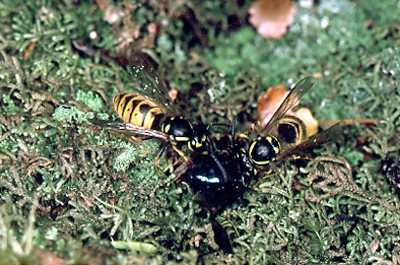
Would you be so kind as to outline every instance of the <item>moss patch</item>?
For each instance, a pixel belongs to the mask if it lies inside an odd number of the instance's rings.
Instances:
[[[202,260],[207,264],[326,264],[345,263],[349,264],[388,263],[399,259],[400,227],[398,192],[388,179],[394,177],[379,168],[387,155],[399,161],[400,94],[398,77],[400,72],[400,9],[396,1],[320,1],[309,9],[299,7],[295,22],[283,38],[275,41],[265,40],[245,21],[249,1],[188,1],[184,4],[137,1],[134,5],[118,2],[104,6],[83,1],[4,1],[0,3],[0,170],[0,264],[38,264],[36,251],[45,250],[75,264],[95,264],[105,259],[111,264],[133,264],[141,262],[152,264],[194,264]],[[269,86],[281,83],[289,85],[304,76],[313,75],[319,82],[302,100],[322,120],[353,118],[371,118],[383,120],[377,127],[355,127],[343,129],[342,141],[328,144],[315,152],[314,159],[306,166],[288,162],[258,183],[245,195],[245,199],[217,216],[232,240],[234,254],[226,255],[216,249],[207,215],[194,201],[187,186],[170,182],[174,175],[155,167],[154,160],[161,145],[155,141],[132,143],[126,136],[92,125],[92,119],[117,120],[111,105],[112,96],[122,91],[140,90],[136,80],[113,60],[104,60],[104,51],[125,55],[134,47],[145,47],[159,64],[159,69],[171,86],[179,91],[178,103],[193,120],[202,120],[208,124],[238,119],[238,129],[244,128],[256,119],[256,99]],[[88,58],[71,43],[75,40],[82,40],[96,52]],[[122,15],[117,22],[108,23],[109,14]],[[169,167],[171,160],[161,159],[161,169]],[[152,31],[153,22],[158,30]]]

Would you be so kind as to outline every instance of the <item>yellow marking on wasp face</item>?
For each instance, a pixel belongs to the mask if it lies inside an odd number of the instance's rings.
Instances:
[[[176,136],[174,140],[178,142],[185,142],[190,140],[189,137],[181,136],[177,137]]]
[[[198,142],[194,139],[192,139],[192,140],[188,142],[189,149],[192,151],[193,151],[198,148],[199,148],[199,146]]]
[[[193,147],[196,149],[198,149],[202,147],[203,145],[203,143],[201,142],[199,142],[194,139],[193,139],[189,142],[188,143],[188,147],[192,152],[193,150],[192,146]]]
[[[276,137],[272,136],[268,136],[267,135],[266,140],[269,142],[273,149],[276,155],[277,154],[280,152],[280,146],[279,142]],[[276,145],[274,144],[275,142],[276,144]]]
[[[187,144],[189,150],[192,151],[193,151],[192,145],[194,144],[189,142]]]
[[[259,161],[257,161],[253,160],[254,164],[258,165],[259,166],[263,166],[268,164],[271,162],[269,160]]]
[[[167,133],[168,134],[170,130],[171,126],[168,122],[167,124],[164,125],[163,123],[163,129],[164,133]]]
[[[240,138],[249,139],[249,136],[245,134],[242,133],[237,136]]]
[[[273,137],[274,141],[272,141],[271,143],[273,147],[275,154],[277,154],[277,156],[280,152],[281,147],[280,144],[279,140],[275,137]],[[278,145],[276,145],[272,144],[274,142]],[[270,139],[272,140],[272,138]]]
[[[250,159],[254,161],[253,158],[252,154],[254,149],[254,147],[257,142],[255,141],[253,141],[250,146],[249,148],[249,152],[248,153],[250,157]]]

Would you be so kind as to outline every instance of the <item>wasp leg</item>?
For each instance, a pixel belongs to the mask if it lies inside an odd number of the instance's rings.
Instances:
[[[291,161],[311,161],[314,159],[310,156],[304,155],[294,155],[290,158],[288,159]]]
[[[130,136],[130,140],[134,142],[135,143],[140,143],[144,140],[146,140],[142,137],[132,136]]]
[[[175,171],[176,176],[173,178],[173,182],[180,182],[184,174],[190,166],[191,166],[192,162],[191,160],[187,160],[180,164],[176,170]]]
[[[182,150],[180,150],[177,146],[173,145],[172,146],[173,150],[178,154],[180,158],[183,158],[185,162],[189,160],[189,158],[184,154]]]
[[[161,149],[158,153],[155,159],[155,162],[154,163],[156,168],[160,170],[161,170],[160,162],[163,155],[165,155],[166,149],[166,145],[163,145]]]
[[[225,254],[232,254],[233,252],[232,244],[228,234],[224,227],[214,218],[212,216],[211,223],[212,229],[214,236],[214,238],[213,238],[215,242],[218,246],[224,253]]]

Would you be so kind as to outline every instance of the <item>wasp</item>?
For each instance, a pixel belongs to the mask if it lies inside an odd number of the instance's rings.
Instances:
[[[301,80],[294,85],[272,116],[264,128],[258,128],[255,132],[237,133],[233,130],[228,134],[218,138],[212,137],[213,147],[207,155],[196,153],[192,156],[192,162],[182,168],[182,180],[189,184],[201,205],[210,209],[219,210],[236,201],[249,187],[250,183],[256,179],[259,173],[269,170],[281,162],[305,149],[330,141],[339,131],[342,125],[339,121],[327,129],[311,137],[307,137],[301,120],[286,114],[297,105],[302,95],[314,86],[313,78],[308,77]]]
[[[254,167],[264,167],[270,165],[272,162],[281,161],[308,148],[322,144],[333,139],[345,124],[341,122],[336,122],[327,129],[310,137],[307,135],[305,123],[297,117],[286,113],[298,105],[300,99],[308,90],[312,88],[315,82],[312,77],[306,77],[295,84],[291,89],[265,126],[259,129],[255,136],[251,137],[246,135],[239,135],[234,142],[239,142],[242,150],[249,161]]]
[[[167,86],[155,69],[142,63],[135,63],[127,69],[143,86],[140,93],[134,92],[120,93],[113,98],[113,105],[115,110],[122,122],[112,123],[107,126],[134,137],[144,139],[158,139],[169,143],[179,156],[184,158],[184,162],[175,170],[179,180],[188,184],[196,199],[202,207],[214,213],[224,209],[239,199],[248,189],[251,183],[258,177],[258,173],[306,148],[320,144],[331,139],[331,135],[341,124],[336,124],[324,131],[309,138],[304,132],[304,126],[301,121],[288,115],[288,111],[297,105],[301,96],[314,85],[314,80],[310,78],[302,79],[291,89],[265,126],[252,132],[236,133],[233,124],[228,133],[218,137],[212,134],[210,128],[202,123],[192,123],[189,119],[185,118],[168,97],[168,91]]]
[[[209,143],[209,132],[207,127],[202,123],[193,123],[181,115],[182,111],[178,110],[168,97],[168,88],[165,82],[160,76],[156,70],[154,65],[148,55],[140,53],[135,55],[137,59],[133,65],[128,66],[128,72],[138,80],[142,86],[141,93],[135,92],[124,92],[114,96],[113,101],[114,110],[118,115],[122,122],[111,123],[106,126],[112,129],[115,129],[130,135],[134,140],[155,138],[170,143],[174,151],[187,162],[189,159],[186,151],[193,152],[207,153],[207,147]]]
[[[110,123],[104,126],[127,134],[135,139],[158,139],[164,142],[169,142],[173,149],[180,157],[184,158],[184,162],[176,171],[183,170],[185,175],[200,179],[200,182],[191,181],[187,178],[182,179],[191,187],[193,191],[202,190],[208,186],[207,182],[211,183],[222,182],[222,189],[211,187],[205,197],[198,198],[200,202],[211,202],[201,204],[205,209],[210,209],[231,203],[231,193],[242,193],[240,181],[239,175],[243,170],[238,163],[235,167],[236,161],[229,152],[225,153],[218,152],[210,132],[209,127],[200,122],[195,124],[180,115],[181,111],[177,110],[176,106],[167,99],[168,90],[166,85],[155,70],[147,64],[147,60],[128,66],[128,71],[136,77],[145,77],[138,81],[144,85],[143,93],[131,92],[121,93],[113,97],[113,105],[115,110],[122,122]],[[223,228],[215,219],[214,214],[211,223],[216,235],[216,240],[224,252],[231,253],[232,249],[228,236]],[[144,60],[146,55],[139,54],[140,59]]]

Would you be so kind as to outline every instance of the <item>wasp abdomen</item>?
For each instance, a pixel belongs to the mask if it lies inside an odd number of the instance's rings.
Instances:
[[[123,121],[124,122],[143,127],[145,129],[159,130],[161,126],[162,121],[165,116],[165,110],[156,103],[137,93],[121,93],[123,94],[116,95],[113,100],[115,110]]]
[[[279,138],[286,143],[291,144],[297,144],[304,140],[307,136],[306,126],[304,122],[299,118],[295,116],[291,115],[285,115],[279,122],[277,129]]]

